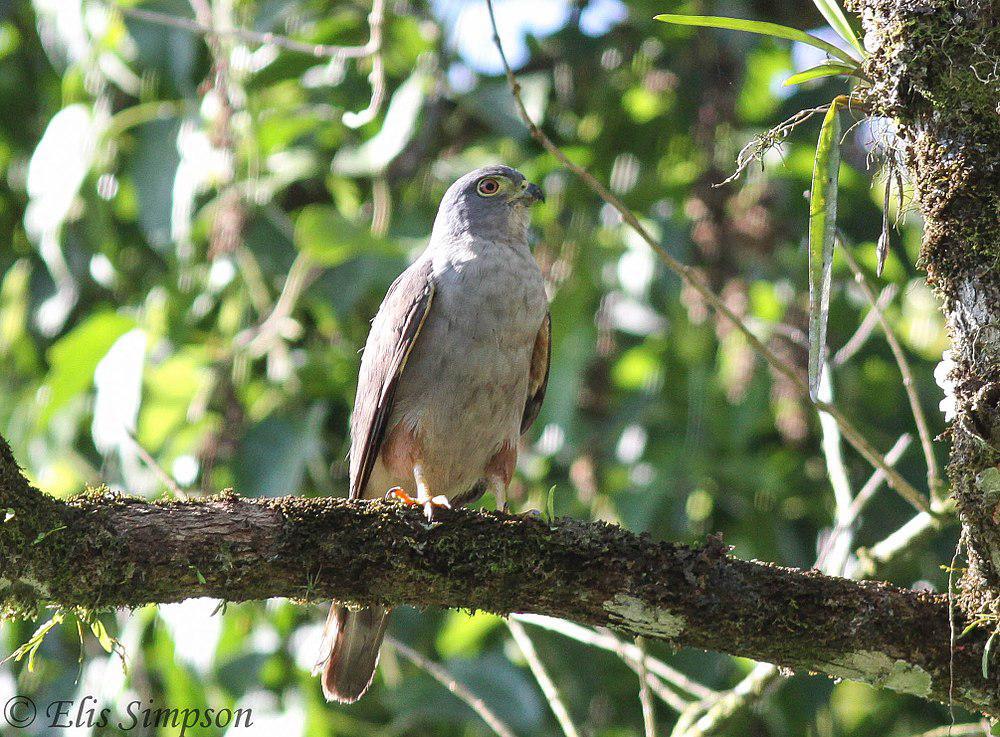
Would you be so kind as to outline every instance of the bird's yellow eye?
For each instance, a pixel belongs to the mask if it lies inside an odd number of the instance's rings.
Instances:
[[[480,195],[488,197],[496,195],[500,190],[500,183],[496,178],[490,177],[485,177],[477,182],[477,191]]]

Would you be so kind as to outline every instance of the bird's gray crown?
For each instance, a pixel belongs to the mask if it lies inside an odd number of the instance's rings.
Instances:
[[[491,242],[527,244],[528,207],[543,198],[540,188],[528,182],[520,172],[508,166],[492,165],[477,169],[463,176],[450,186],[440,204],[434,227],[432,242],[445,242],[473,238]]]

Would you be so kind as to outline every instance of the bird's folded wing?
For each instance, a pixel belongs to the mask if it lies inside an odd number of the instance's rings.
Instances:
[[[522,434],[529,429],[537,417],[544,399],[548,381],[551,355],[551,314],[547,312],[536,338],[530,363],[528,392],[521,423],[520,430]]]
[[[362,497],[376,459],[380,451],[391,411],[395,391],[407,360],[415,344],[431,306],[434,290],[430,261],[418,261],[400,275],[391,286],[374,321],[364,350],[351,426],[352,445],[350,454],[351,476],[350,499]]]

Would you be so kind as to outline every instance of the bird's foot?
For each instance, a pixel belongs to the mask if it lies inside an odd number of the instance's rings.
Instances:
[[[417,502],[423,504],[424,513],[428,521],[433,521],[434,511],[435,509],[442,508],[451,509],[451,505],[449,499],[443,495],[439,495],[431,498],[424,499],[422,502]]]
[[[426,517],[429,521],[433,521],[434,509],[439,508],[445,508],[450,509],[451,505],[447,497],[442,495],[432,497],[426,496],[419,496],[415,498],[409,495],[405,490],[400,487],[393,487],[386,494],[386,499],[395,499],[409,506],[422,506]]]

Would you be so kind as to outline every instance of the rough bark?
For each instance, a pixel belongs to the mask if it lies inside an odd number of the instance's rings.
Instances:
[[[5,443],[0,438],[0,507],[10,517],[0,528],[0,614],[25,616],[43,604],[92,610],[209,596],[235,601],[282,596],[307,600],[332,598],[363,604],[457,607],[506,614],[512,612],[539,613],[697,647],[866,682],[943,701],[949,697],[950,672],[954,673],[954,702],[1000,715],[1000,688],[982,679],[980,664],[985,638],[981,632],[959,642],[951,664],[948,604],[943,596],[735,559],[718,540],[699,548],[654,541],[612,525],[562,520],[553,525],[541,520],[466,510],[442,511],[440,521],[427,523],[419,511],[391,503],[298,498],[251,500],[229,494],[195,502],[154,503],[96,492],[61,503],[26,485]]]
[[[906,163],[915,186],[915,200],[926,222],[921,259],[931,283],[939,293],[950,330],[957,416],[949,431],[953,445],[949,472],[953,491],[962,518],[970,565],[962,581],[960,603],[970,616],[982,617],[994,629],[1000,621],[1000,324],[1000,5],[994,0],[854,0],[855,9],[861,11],[868,48],[873,52],[866,69],[875,83],[865,102],[876,112],[896,119],[905,149]]]

